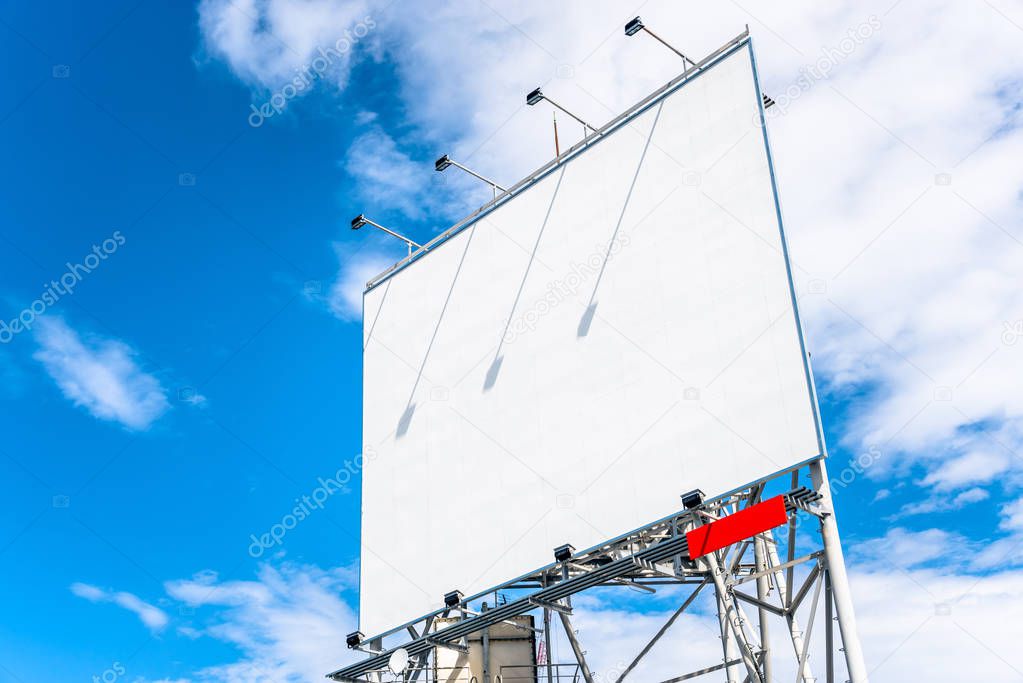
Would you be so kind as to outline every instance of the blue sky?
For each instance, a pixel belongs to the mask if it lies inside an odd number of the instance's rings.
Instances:
[[[624,56],[620,25],[630,12],[609,6],[496,8],[285,0],[4,4],[0,8],[5,87],[0,91],[0,133],[8,162],[0,168],[0,318],[9,324],[50,291],[30,329],[0,333],[0,681],[92,680],[119,665],[125,681],[310,680],[347,656],[337,638],[352,629],[359,512],[358,479],[289,531],[281,544],[255,558],[251,543],[360,452],[361,367],[358,285],[402,251],[347,224],[363,211],[424,241],[485,199],[485,191],[452,174],[432,173],[432,159],[447,151],[510,183],[549,157],[546,123],[524,110],[521,95],[538,84],[564,93],[600,122],[667,79],[678,66],[653,45]],[[961,623],[981,623],[1000,602],[1021,606],[1019,3],[978,3],[972,11],[947,7],[940,17],[912,0],[827,10],[785,7],[754,17],[737,4],[690,17],[689,25],[667,33],[703,55],[752,23],[765,88],[780,94],[781,115],[770,123],[809,345],[814,359],[834,477],[854,458],[875,448],[881,457],[836,496],[845,540],[863,587],[894,585],[892,574],[963,596],[971,584],[984,596]],[[347,48],[277,115],[251,126],[252,106],[282,100],[282,86],[317,57],[316,48],[345,39]],[[796,86],[828,48],[843,50],[841,40],[873,15],[881,28],[829,62],[832,73]],[[878,680],[900,680],[891,634],[867,634],[868,652],[887,666]],[[1008,653],[992,659],[986,680],[1010,680],[1020,666]],[[643,16],[683,26],[668,3],[646,3]],[[939,79],[927,66],[941,55],[930,44],[944,44],[953,65]],[[949,559],[930,552],[935,547],[970,547],[974,555]],[[873,598],[864,600],[867,631],[884,613]],[[52,281],[74,271],[72,293],[53,295]],[[977,44],[1016,59],[975,55]],[[918,612],[899,616],[909,636]]]
[[[68,398],[37,358],[39,326],[3,346],[3,514],[4,593],[9,619],[2,619],[4,680],[34,680],[43,666],[56,680],[84,679],[122,660],[133,671],[173,672],[176,660],[198,666],[224,656],[223,648],[176,638],[154,638],[131,612],[75,597],[68,588],[74,581],[130,592],[156,603],[165,580],[212,568],[225,578],[252,578],[257,564],[248,556],[249,534],[262,533],[292,507],[292,501],[359,451],[361,365],[358,324],[340,322],[304,293],[308,281],[330,282],[338,268],[331,240],[348,239],[340,219],[356,212],[337,155],[351,134],[322,115],[257,131],[246,123],[249,91],[214,69],[197,68],[196,9],[189,5],[126,4],[100,9],[7,7],[3,13],[8,84],[0,107],[9,157],[22,160],[3,170],[3,311],[9,321],[74,264],[118,230],[126,241],[46,313],[92,350],[114,342],[126,344],[124,383],[151,376],[159,388],[137,387],[135,400],[155,391],[166,403],[151,413],[108,420]],[[327,566],[349,566],[356,558],[358,495],[342,495],[288,537],[288,558]],[[52,78],[54,66],[67,64],[70,78]],[[54,507],[53,497],[69,496],[68,508]],[[195,185],[182,184],[182,174],[194,175]],[[165,606],[175,623],[184,617]],[[341,106],[325,96],[324,108]]]

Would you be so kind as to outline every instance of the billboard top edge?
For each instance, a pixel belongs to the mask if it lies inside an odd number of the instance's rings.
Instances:
[[[557,168],[573,159],[606,136],[624,125],[656,103],[697,78],[707,70],[749,43],[750,38],[748,26],[742,33],[730,40],[681,74],[648,95],[562,154],[548,162],[428,242],[408,256],[366,282],[366,293],[427,255],[432,250],[474,224],[485,216],[539,181]]]

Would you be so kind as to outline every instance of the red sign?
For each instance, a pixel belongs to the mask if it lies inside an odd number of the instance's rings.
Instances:
[[[694,559],[781,525],[787,522],[787,515],[783,496],[779,495],[716,521],[694,529],[686,534],[690,558]]]

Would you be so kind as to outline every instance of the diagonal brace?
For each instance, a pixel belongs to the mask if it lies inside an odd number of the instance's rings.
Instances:
[[[647,644],[632,662],[628,666],[617,679],[614,683],[621,683],[626,677],[639,663],[686,609],[691,605],[701,591],[711,579],[708,577],[700,584],[696,588]]]
[[[593,678],[586,661],[581,647],[573,629],[568,615],[563,612],[558,612],[559,616],[574,653],[584,679],[585,683],[593,683]]]

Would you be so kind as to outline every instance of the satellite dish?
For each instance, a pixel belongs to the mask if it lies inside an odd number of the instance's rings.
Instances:
[[[404,672],[408,666],[409,660],[409,654],[407,650],[403,648],[399,648],[392,653],[389,659],[388,667],[393,674],[400,674]]]

